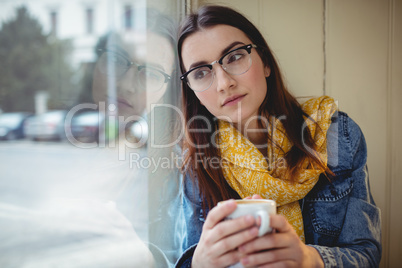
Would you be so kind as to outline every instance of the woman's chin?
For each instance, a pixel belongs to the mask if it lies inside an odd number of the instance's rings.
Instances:
[[[124,121],[137,121],[142,118],[143,113],[143,109],[138,109],[138,106],[137,109],[133,107],[124,105],[118,105],[118,114],[124,118]]]

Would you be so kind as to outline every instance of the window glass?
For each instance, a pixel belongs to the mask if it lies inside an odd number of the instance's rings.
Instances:
[[[176,46],[176,32],[182,4],[179,0],[141,1],[94,0],[85,3],[80,0],[62,1],[26,1],[0,1],[0,148],[0,256],[0,267],[20,267],[26,264],[37,267],[168,267],[173,265],[180,254],[183,227],[180,223],[181,150],[180,143],[182,135],[178,73]]]
[[[58,15],[57,17],[58,13],[55,11],[51,11],[50,14],[51,29],[51,33],[55,35],[57,34],[57,29]]]
[[[125,8],[124,21],[125,29],[129,30],[132,29],[132,9],[131,5],[126,5]]]
[[[86,13],[87,27],[86,25],[87,29],[87,33],[90,34],[94,33],[93,32],[93,18],[94,20],[93,15],[94,17],[93,12],[94,14],[93,9],[94,8],[88,8],[86,9]]]

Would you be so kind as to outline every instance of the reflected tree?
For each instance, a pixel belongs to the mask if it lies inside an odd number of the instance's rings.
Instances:
[[[68,107],[74,97],[74,91],[71,83],[72,69],[67,60],[68,55],[71,50],[71,46],[69,41],[58,40],[55,36],[44,34],[42,27],[38,21],[28,13],[27,7],[19,7],[16,11],[16,16],[1,25],[0,36],[0,106],[3,111],[29,111],[33,112],[35,109],[35,94],[38,92],[47,92],[48,96],[48,109],[63,109]]]

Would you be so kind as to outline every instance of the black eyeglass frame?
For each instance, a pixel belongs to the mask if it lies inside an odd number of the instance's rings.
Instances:
[[[233,53],[233,52],[241,49],[245,49],[248,53],[249,54],[251,53],[251,49],[253,48],[257,48],[258,47],[254,44],[247,44],[249,45],[245,45],[232,50],[226,53],[218,60],[214,61],[209,64],[206,64],[198,66],[195,67],[186,72],[181,76],[180,77],[181,80],[186,80],[188,83],[187,78],[188,74],[192,72],[194,70],[199,69],[197,68],[207,67],[211,70],[213,69],[213,65],[216,63],[219,63],[222,67],[223,61],[223,59],[229,54]]]
[[[138,71],[143,70],[141,69],[148,68],[154,70],[160,73],[164,76],[165,79],[163,83],[166,83],[170,81],[171,80],[171,76],[160,70],[151,66],[141,65],[138,64],[132,61],[128,58],[125,56],[121,54],[116,52],[115,50],[105,48],[101,49],[102,48],[98,49],[98,51],[103,53],[105,52],[109,52],[114,53],[120,56],[126,60],[127,62],[127,67],[126,71],[122,74],[120,75],[123,76],[132,66],[136,66]]]

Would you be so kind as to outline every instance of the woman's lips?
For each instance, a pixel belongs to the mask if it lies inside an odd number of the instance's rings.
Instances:
[[[235,95],[228,98],[224,100],[223,104],[221,105],[224,106],[231,106],[236,104],[242,100],[247,94],[242,94],[244,95]]]
[[[124,106],[132,108],[134,107],[125,100],[120,98],[119,98],[117,99],[116,100],[118,105],[120,106]]]
[[[133,108],[133,107],[128,101],[124,99],[119,97],[120,98],[114,98],[108,97],[108,99],[109,103],[113,103],[119,107],[126,107]]]

